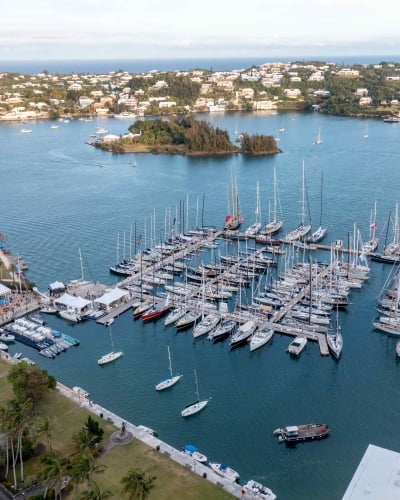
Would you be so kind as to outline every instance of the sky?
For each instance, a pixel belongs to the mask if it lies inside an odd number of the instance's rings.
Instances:
[[[259,57],[309,57],[315,55],[398,55],[400,51],[400,0],[204,0],[197,2],[186,0],[19,0],[5,3],[0,19],[0,60],[105,59],[137,59]]]

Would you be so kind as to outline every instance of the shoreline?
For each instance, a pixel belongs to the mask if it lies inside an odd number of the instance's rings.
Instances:
[[[231,482],[215,473],[211,468],[195,460],[183,452],[178,450],[167,443],[143,430],[136,425],[102,406],[94,402],[87,397],[81,395],[57,380],[56,389],[59,393],[93,414],[105,420],[116,427],[116,431],[121,430],[123,427],[137,439],[148,446],[165,455],[187,469],[227,491],[234,497],[245,500],[250,500],[256,498],[251,493],[247,493],[240,484]],[[0,359],[12,365],[20,361],[11,356],[6,352],[0,350]],[[123,445],[122,442],[117,445]]]

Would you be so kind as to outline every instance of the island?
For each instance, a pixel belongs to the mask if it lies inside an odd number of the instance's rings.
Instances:
[[[276,143],[274,136],[257,134],[251,135],[243,133],[237,138],[237,145],[231,142],[228,131],[213,126],[204,120],[196,120],[192,115],[178,116],[172,116],[168,119],[155,119],[137,120],[129,128],[129,133],[122,136],[109,135],[98,139],[92,143],[96,147],[115,153],[160,153],[190,155],[223,155],[240,153],[250,155],[269,155],[281,152]]]

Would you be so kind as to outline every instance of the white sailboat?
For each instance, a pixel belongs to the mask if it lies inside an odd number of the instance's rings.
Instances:
[[[321,133],[321,129],[319,129],[317,137],[315,141],[315,144],[320,145],[318,144],[322,144],[323,140],[322,142]]]
[[[266,224],[263,231],[265,235],[269,235],[273,234],[277,232],[281,229],[283,225],[282,216],[281,212],[279,199],[277,179],[276,170],[276,166],[274,166],[273,176],[274,192],[273,205],[272,220]],[[279,213],[280,217],[278,217],[278,204],[279,206]]]
[[[170,376],[163,380],[155,386],[155,390],[160,391],[166,389],[173,386],[174,385],[181,379],[182,375],[177,375],[173,376],[172,371],[172,366],[171,361],[170,350],[169,346],[167,346],[168,352],[169,368]]]
[[[225,218],[225,221],[223,229],[226,230],[234,230],[238,229],[243,221],[241,214],[240,216],[239,198],[236,177],[231,172],[231,203],[232,213],[230,213],[229,192],[228,195],[228,213]]]
[[[336,307],[336,327],[335,332],[327,334],[327,342],[329,350],[335,359],[339,359],[343,348],[343,338],[340,332],[340,328],[338,318],[338,307]]]
[[[112,331],[110,325],[109,329],[111,342],[112,350],[112,351],[104,355],[100,358],[98,360],[98,364],[101,365],[107,364],[123,356],[123,352],[121,351],[114,351],[114,345]]]
[[[186,406],[181,412],[181,416],[183,417],[187,417],[195,414],[201,411],[207,406],[208,402],[208,400],[206,400],[200,401],[198,388],[197,375],[196,370],[194,370],[196,389],[197,400],[194,402]]]
[[[295,229],[290,232],[286,235],[286,240],[290,242],[299,240],[305,236],[310,232],[311,228],[311,224],[305,224],[305,179],[304,160],[302,166],[302,198],[301,202],[302,206],[301,217],[301,222],[299,226]]]
[[[377,227],[376,223],[377,201],[375,201],[374,205],[374,209],[371,213],[370,221],[369,234],[369,240],[361,245],[362,253],[366,254],[375,252],[378,246],[379,242],[379,238],[376,234]]]
[[[328,227],[322,227],[322,202],[323,180],[323,173],[322,171],[321,178],[321,182],[320,203],[320,224],[319,226],[306,240],[307,243],[316,243],[322,240],[325,236],[327,232]]]
[[[260,202],[259,187],[259,183],[257,180],[256,197],[255,222],[245,230],[245,235],[248,237],[255,237],[258,232],[260,231],[261,227],[261,215]]]

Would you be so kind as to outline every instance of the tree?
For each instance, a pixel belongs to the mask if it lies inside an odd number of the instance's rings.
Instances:
[[[101,491],[98,485],[95,481],[91,481],[91,488],[81,494],[80,497],[81,499],[92,500],[102,500],[106,498],[108,498],[112,496],[111,492],[108,490]]]
[[[13,388],[14,393],[18,401],[32,400],[34,410],[39,401],[43,398],[47,391],[54,388],[56,384],[54,377],[48,375],[47,371],[23,362],[20,362],[12,366],[7,377]]]
[[[54,489],[55,500],[62,497],[62,490],[67,477],[68,478],[71,471],[71,464],[70,460],[54,452],[51,452],[44,457],[41,461],[43,467],[40,476],[44,481],[46,485],[45,498],[47,493],[48,488]]]
[[[129,469],[126,475],[122,477],[121,481],[123,485],[122,493],[128,495],[129,500],[144,500],[148,495],[151,490],[154,486],[155,476],[151,476],[147,477],[145,472],[138,468],[133,469]]]
[[[75,452],[71,455],[74,456],[85,458],[92,461],[97,453],[98,440],[98,436],[91,434],[86,428],[82,428],[77,434],[73,435],[72,439],[75,446]]]
[[[48,417],[41,419],[36,429],[36,434],[39,439],[43,437],[46,439],[49,451],[50,452],[52,452],[52,444],[51,446],[53,436],[54,428],[54,424],[55,422],[49,417]]]
[[[85,428],[88,432],[90,434],[95,438],[95,443],[98,444],[100,443],[103,437],[104,433],[104,431],[100,425],[99,422],[94,419],[89,415],[87,420],[85,424]]]

